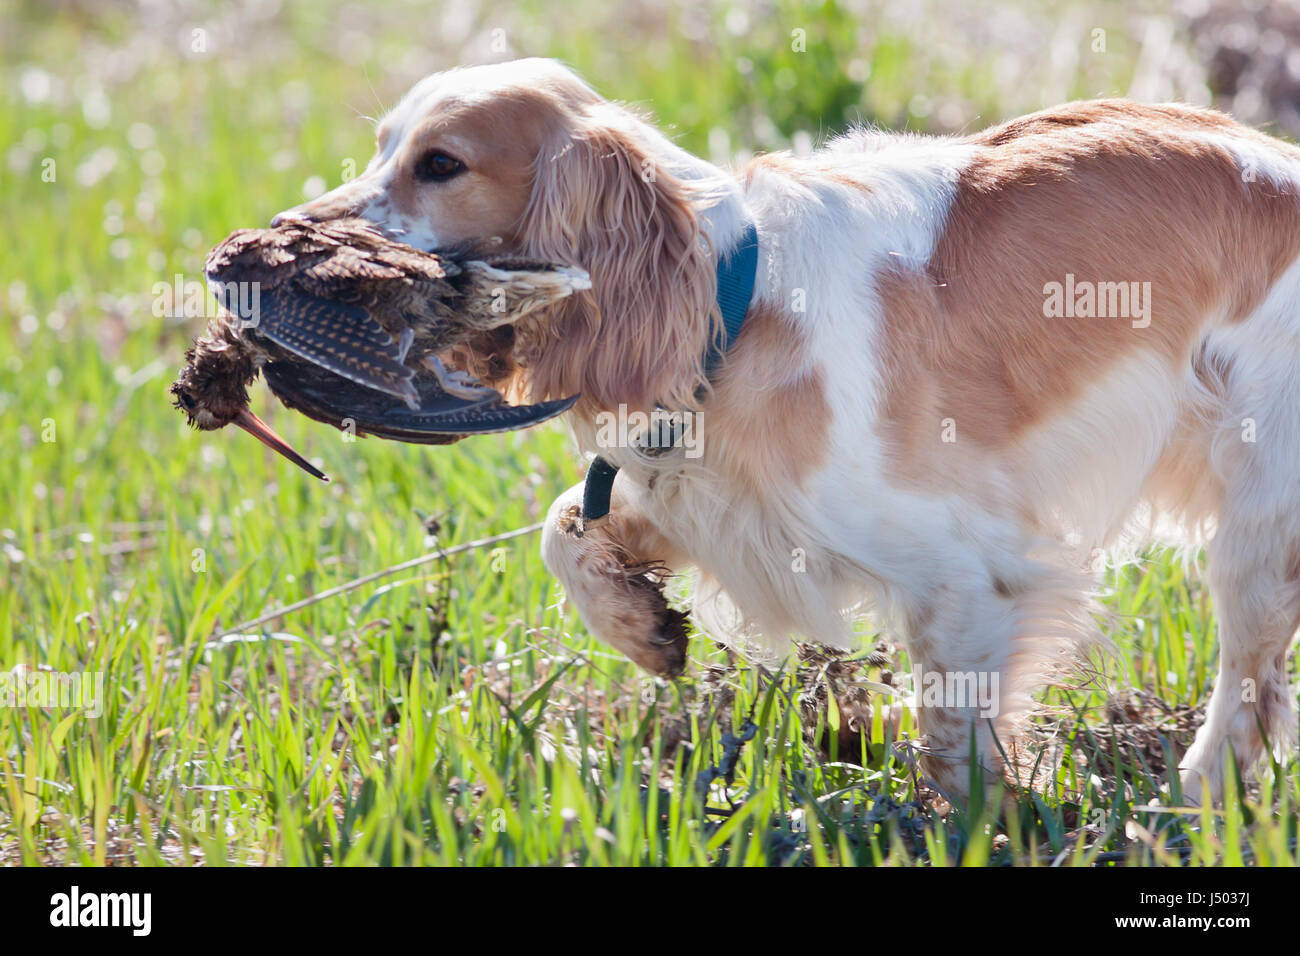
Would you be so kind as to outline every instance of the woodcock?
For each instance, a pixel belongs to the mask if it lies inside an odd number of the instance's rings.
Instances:
[[[223,309],[186,356],[187,364],[171,388],[175,404],[195,427],[210,431],[234,422],[317,478],[327,479],[249,410],[248,386],[262,373],[273,393],[288,407],[341,429],[399,441],[443,444],[471,435],[524,428],[554,417],[571,407],[577,397],[512,407],[498,391],[444,365],[437,354],[482,334],[511,323],[591,285],[582,269],[505,257],[474,256],[467,250],[432,255],[388,239],[362,219],[319,222],[292,220],[272,229],[237,230],[209,253],[206,276]]]

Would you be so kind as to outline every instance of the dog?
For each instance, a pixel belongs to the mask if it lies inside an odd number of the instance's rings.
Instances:
[[[1033,696],[1102,640],[1091,598],[1102,567],[1153,542],[1207,550],[1222,652],[1204,723],[1180,766],[1188,794],[1220,796],[1228,747],[1244,769],[1295,740],[1286,658],[1300,615],[1300,151],[1210,110],[1112,100],[1072,103],[951,139],[856,129],[803,156],[774,152],[730,172],[686,152],[635,111],[605,100],[565,65],[534,59],[441,72],[420,81],[378,125],[377,153],[357,178],[280,216],[319,219],[359,215],[422,250],[492,241],[507,252],[586,268],[593,288],[459,351],[456,367],[536,401],[581,393],[569,417],[578,443],[599,468],[550,507],[542,544],[545,561],[590,631],[653,673],[676,675],[684,664],[683,624],[659,591],[665,576],[695,570],[692,616],[710,634],[782,650],[794,636],[843,648],[853,643],[853,619],[869,608],[896,630],[917,668],[916,711],[926,778],[960,801],[977,768],[1023,780]],[[673,414],[673,442],[647,442],[648,429],[610,426]],[[731,329],[719,293],[740,290],[739,328]],[[692,448],[680,440],[687,419],[696,431]]]

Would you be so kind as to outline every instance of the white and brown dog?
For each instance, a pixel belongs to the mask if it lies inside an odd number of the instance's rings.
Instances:
[[[1088,598],[1103,554],[1128,553],[1152,538],[1207,546],[1223,651],[1205,723],[1182,765],[1193,791],[1220,792],[1227,744],[1246,767],[1295,737],[1286,659],[1300,610],[1300,151],[1207,110],[1116,101],[1072,103],[957,139],[853,131],[808,156],[766,155],[733,174],[691,155],[554,61],[529,60],[435,74],[416,85],[378,127],[378,151],[361,177],[287,214],[321,219],[357,213],[426,250],[498,237],[508,251],[587,268],[593,288],[460,354],[461,367],[537,400],[582,393],[570,417],[581,448],[620,468],[608,521],[581,521],[582,485],[553,505],[543,545],[546,560],[592,632],[653,672],[679,672],[684,648],[646,572],[698,569],[694,613],[716,633],[749,636],[779,649],[793,636],[846,646],[855,613],[871,607],[893,623],[923,674],[990,678],[995,707],[949,696],[917,709],[930,778],[958,797],[967,789],[972,732],[983,765],[1010,774],[1032,698],[1096,633]],[[659,409],[692,413],[699,425],[694,448],[654,449],[626,434],[611,442],[604,423],[651,418]],[[740,332],[730,343],[717,293],[735,251],[756,231],[759,252]]]

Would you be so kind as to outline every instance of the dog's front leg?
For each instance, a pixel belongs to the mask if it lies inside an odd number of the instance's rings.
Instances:
[[[1031,695],[1074,645],[1085,599],[1083,590],[1072,590],[1074,578],[1024,561],[1016,577],[950,572],[945,582],[906,610],[907,645],[913,664],[913,701],[924,744],[922,767],[928,780],[953,799],[964,802],[971,794],[972,782],[982,778],[986,788],[999,776],[1019,786],[1030,786],[1034,765],[1024,721],[1033,704]]]
[[[677,676],[685,667],[687,642],[686,615],[668,606],[663,591],[664,578],[685,563],[684,556],[661,535],[628,488],[625,478],[615,484],[609,517],[597,528],[584,528],[582,517],[583,483],[566,491],[550,506],[542,536],[542,552],[545,565],[559,580],[589,631],[647,670],[663,676]]]

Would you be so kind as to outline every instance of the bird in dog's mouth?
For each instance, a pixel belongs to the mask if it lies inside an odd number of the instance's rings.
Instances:
[[[444,364],[439,355],[473,337],[498,330],[591,285],[583,269],[508,257],[475,257],[469,249],[434,255],[389,240],[363,220],[349,219],[316,223],[293,219],[272,229],[236,231],[213,250],[205,264],[208,280],[224,308],[186,354],[187,363],[170,389],[175,404],[195,427],[209,431],[234,423],[318,479],[329,480],[249,409],[248,388],[260,374],[285,406],[345,431],[405,442],[445,445],[470,435],[516,430],[546,421],[571,408],[578,396],[527,405],[510,406],[498,390]]]

